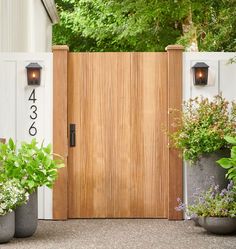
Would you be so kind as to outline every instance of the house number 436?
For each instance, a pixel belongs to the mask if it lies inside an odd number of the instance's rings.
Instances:
[[[38,109],[36,103],[37,102],[36,95],[36,90],[34,89],[33,88],[32,92],[31,92],[28,100],[32,103],[30,107],[30,112],[31,126],[29,128],[29,135],[32,136],[36,136],[37,134],[37,129],[35,125],[38,115],[37,111]]]

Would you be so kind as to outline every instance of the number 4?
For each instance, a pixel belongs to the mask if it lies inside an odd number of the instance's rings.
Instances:
[[[31,93],[29,99],[27,100],[32,101],[34,102],[32,103],[35,103],[37,99],[36,100],[35,92],[35,88]]]

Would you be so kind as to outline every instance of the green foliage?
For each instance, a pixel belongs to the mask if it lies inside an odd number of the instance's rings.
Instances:
[[[192,19],[197,24],[198,28],[198,36],[199,46],[202,51],[232,51],[232,52],[236,51],[236,31],[235,27],[236,19],[236,0],[228,0],[218,1],[208,0],[204,6],[204,16],[202,12],[202,17],[198,20]],[[204,39],[202,39],[201,35],[203,31],[206,35]]]
[[[194,204],[186,206],[182,203],[180,199],[178,199],[179,206],[175,209],[178,211],[185,211],[187,215],[193,218],[196,217],[236,217],[236,192],[234,187],[233,182],[230,182],[227,189],[219,190],[219,185],[212,184],[209,190],[201,192],[195,194]]]
[[[22,187],[30,193],[31,193],[38,187],[45,185],[51,188],[57,176],[57,170],[61,167],[64,165],[58,159],[57,161],[53,159],[50,145],[44,147],[43,143],[39,148],[35,139],[30,143],[22,143],[20,148],[16,149],[16,145],[14,143],[12,139],[10,139],[7,144],[0,144],[0,179],[1,181],[9,179],[18,179]]]
[[[176,127],[176,132],[170,135],[173,145],[177,148],[182,150],[184,159],[194,162],[201,156],[206,153],[211,153],[228,146],[228,142],[223,138],[226,136],[236,136],[236,105],[233,101],[231,105],[220,95],[216,95],[211,102],[208,98],[198,97],[184,102],[183,111],[179,114],[180,118],[176,118],[174,124],[171,124]]]
[[[175,43],[177,38],[181,35],[182,28],[179,24],[185,17],[188,10],[188,6],[184,0],[166,1],[162,0],[158,1],[140,0],[120,0],[116,1],[108,0],[76,0],[72,1],[66,0],[56,1],[59,7],[61,20],[60,24],[54,27],[54,36],[53,34],[54,43],[60,44],[65,43],[69,45],[71,50],[78,51],[163,51],[167,45]]]
[[[188,47],[195,38],[198,42],[199,51],[236,51],[236,31],[235,27],[236,19],[236,0],[230,0],[217,1],[211,0],[198,0],[194,1],[188,0],[176,0],[172,1],[160,0],[88,0],[56,0],[61,20],[59,24],[54,26],[53,33],[53,40],[54,44],[68,44],[71,51],[163,51],[168,44],[180,43]]]
[[[234,182],[236,186],[236,138],[234,137],[232,137],[226,136],[225,139],[228,143],[233,145],[231,149],[231,154],[230,158],[222,158],[216,162],[218,163],[218,164],[225,169],[227,169],[227,172],[226,177]]]
[[[21,185],[18,179],[12,179],[11,180],[1,181],[0,184],[0,216],[4,215],[9,212],[11,212],[18,206],[19,206],[27,201],[29,197],[29,195]]]

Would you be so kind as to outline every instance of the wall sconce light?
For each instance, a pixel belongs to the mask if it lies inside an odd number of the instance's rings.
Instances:
[[[30,64],[26,66],[27,72],[27,77],[28,85],[40,85],[41,77],[41,71],[42,67],[37,63],[30,63]]]
[[[206,63],[202,62],[199,62],[197,63],[192,67],[193,71],[193,79],[194,85],[207,85],[208,81],[208,71],[209,67]]]

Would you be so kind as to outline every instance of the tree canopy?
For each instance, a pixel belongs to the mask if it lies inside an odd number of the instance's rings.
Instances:
[[[53,40],[54,44],[68,44],[71,51],[163,51],[168,44],[181,44],[188,48],[193,43],[197,44],[200,51],[236,51],[236,0],[223,0],[219,1],[211,0],[198,0],[194,1],[186,0],[56,0],[60,16],[60,23],[54,26],[53,35]]]

